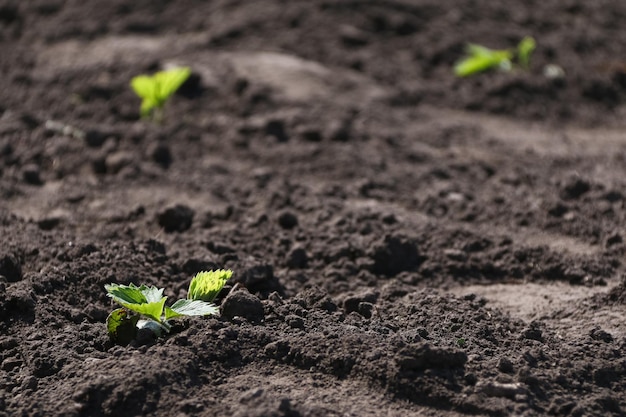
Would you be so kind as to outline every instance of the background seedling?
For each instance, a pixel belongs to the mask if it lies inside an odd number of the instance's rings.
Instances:
[[[518,57],[518,61],[521,67],[528,71],[530,65],[530,58],[532,54],[536,47],[536,41],[531,37],[525,37],[519,44],[517,49]]]
[[[185,316],[196,316],[215,315],[219,314],[219,308],[212,303],[226,282],[233,275],[231,270],[216,270],[216,271],[200,272],[193,278],[190,284],[187,299],[178,300],[170,307],[165,306],[167,297],[163,295],[163,289],[152,286],[129,284],[131,285],[110,284],[104,285],[108,296],[123,307],[112,311],[107,319],[107,330],[112,341],[125,345],[135,338],[138,327],[152,330],[157,336],[170,331],[171,326],[169,321],[174,318]]]
[[[530,65],[530,58],[536,46],[534,39],[530,37],[524,37],[515,50],[508,49],[502,50],[493,50],[481,45],[473,44],[468,44],[467,51],[468,56],[457,63],[454,67],[454,72],[456,76],[461,77],[471,76],[484,71],[495,69],[499,69],[503,71],[509,71],[514,67],[512,58],[517,57],[517,62],[521,68],[528,70]]]
[[[182,85],[187,80],[191,74],[190,68],[186,67],[181,67],[158,72],[152,75],[140,75],[133,78],[130,83],[132,88],[135,92],[142,100],[140,110],[141,116],[145,118],[151,116],[156,121],[162,121],[163,117],[163,108],[166,102]]]

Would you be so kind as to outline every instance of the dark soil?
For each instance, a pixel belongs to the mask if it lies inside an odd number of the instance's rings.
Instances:
[[[0,416],[323,416],[498,415],[617,416],[626,414],[626,121],[626,1],[521,1],[516,2],[433,0],[320,1],[12,0],[0,2]],[[235,275],[219,298],[222,317],[179,320],[171,334],[156,341],[144,335],[127,346],[114,345],[106,335],[105,319],[113,307],[102,286],[107,283],[142,283],[164,287],[171,300],[184,296],[194,273],[215,268],[231,268]],[[469,41],[495,48],[511,47],[528,34],[539,43],[530,69],[456,79],[451,70]],[[190,65],[194,74],[167,105],[162,125],[141,119],[130,78],[174,65]],[[558,65],[565,75],[551,79],[544,74],[546,65]]]

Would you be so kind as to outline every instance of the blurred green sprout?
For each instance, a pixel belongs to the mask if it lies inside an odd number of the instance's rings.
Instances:
[[[536,41],[531,37],[524,37],[515,49],[494,50],[481,45],[469,43],[467,47],[467,56],[457,63],[454,67],[454,72],[457,77],[466,77],[490,70],[498,69],[502,71],[511,71],[514,67],[513,59],[516,58],[517,63],[522,69],[527,70],[530,68],[530,59],[532,54],[536,47]]]
[[[179,67],[157,72],[152,75],[140,75],[133,77],[130,84],[135,93],[142,99],[140,110],[141,116],[144,118],[152,117],[154,121],[162,121],[163,115],[163,108],[168,99],[181,87],[191,74],[190,68],[186,67]]]

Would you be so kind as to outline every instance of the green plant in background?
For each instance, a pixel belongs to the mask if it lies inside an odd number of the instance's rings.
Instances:
[[[530,65],[530,58],[536,46],[535,40],[531,37],[524,37],[515,50],[510,49],[498,50],[493,50],[481,45],[473,44],[468,44],[467,51],[467,56],[457,63],[454,67],[454,72],[456,76],[461,77],[471,76],[484,71],[495,69],[499,69],[503,71],[509,71],[514,68],[513,61],[514,57],[517,57],[517,62],[521,68],[528,70]]]
[[[158,337],[164,332],[169,332],[171,328],[170,320],[177,317],[215,315],[219,314],[219,308],[212,302],[232,275],[232,270],[216,270],[197,273],[190,283],[187,299],[181,299],[177,301],[170,307],[165,306],[167,297],[162,294],[164,290],[156,287],[143,285],[137,286],[131,283],[130,285],[110,284],[104,285],[108,296],[123,307],[112,311],[107,318],[107,330],[112,341],[122,344],[126,344],[135,338],[138,328],[146,328],[152,330]]]
[[[532,54],[536,47],[536,41],[531,37],[524,37],[518,45],[517,50],[518,61],[522,68],[526,70],[530,69],[530,58]]]
[[[186,67],[180,67],[158,72],[152,75],[140,75],[133,78],[130,84],[135,93],[142,99],[140,110],[141,116],[145,118],[150,116],[157,121],[162,121],[163,115],[163,108],[166,102],[182,85],[187,80],[191,74],[190,68]]]

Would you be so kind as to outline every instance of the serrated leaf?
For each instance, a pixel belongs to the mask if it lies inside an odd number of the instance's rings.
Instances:
[[[165,312],[166,321],[167,319],[183,316],[196,316],[215,315],[219,314],[219,308],[215,305],[208,302],[197,300],[181,299],[176,302],[170,307],[166,307]]]
[[[159,302],[168,297],[164,297],[163,294],[164,289],[162,288],[160,289],[154,286],[149,287],[142,284],[139,288],[148,303]]]
[[[126,345],[136,337],[137,330],[136,326],[139,318],[138,316],[130,316],[126,310],[122,308],[113,311],[109,314],[106,320],[107,329],[110,339],[115,343]]]
[[[160,301],[163,297],[163,293],[164,289],[160,289],[154,286],[148,286],[144,285],[138,286],[132,283],[128,285],[114,284],[106,284],[105,288],[109,296],[115,299],[119,299],[119,302],[132,303],[150,303]]]
[[[149,287],[144,285],[138,287],[131,283],[130,285],[109,284],[105,286],[109,297],[124,307],[139,314],[144,315],[160,323],[164,307],[167,297],[162,296],[164,290],[153,286]]]
[[[192,280],[190,284],[187,299],[192,300],[199,300],[208,302],[212,302],[232,275],[232,270],[221,270],[199,272]]]
[[[107,284],[104,286],[108,296],[115,299],[119,299],[121,302],[130,303],[143,303],[147,302],[146,298],[140,288],[131,283],[129,286],[117,284]]]

